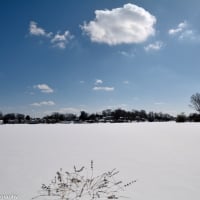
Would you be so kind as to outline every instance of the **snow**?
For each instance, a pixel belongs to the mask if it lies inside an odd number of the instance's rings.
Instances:
[[[134,200],[200,200],[200,124],[196,123],[186,123],[180,124],[173,122],[168,123],[138,123],[116,124],[71,124],[41,125],[0,125],[0,195],[5,194],[17,194],[19,200],[28,200],[37,195],[37,193],[42,183],[48,184],[55,175],[56,171],[62,168],[69,171],[72,170],[74,165],[78,167],[85,166],[90,166],[90,161],[94,160],[95,173],[97,174],[116,168],[120,171],[119,178],[125,182],[131,181],[137,179],[135,184],[127,188],[124,195]]]

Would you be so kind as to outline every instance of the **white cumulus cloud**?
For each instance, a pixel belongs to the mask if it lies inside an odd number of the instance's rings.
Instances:
[[[115,8],[111,10],[96,10],[95,12],[96,18],[88,23],[85,22],[81,27],[84,32],[90,37],[91,41],[101,43],[105,43],[109,45],[127,44],[136,43],[140,43],[145,41],[151,36],[155,34],[154,24],[156,23],[156,17],[151,14],[143,8],[133,4],[129,3],[124,5],[125,6],[119,8]]]
[[[156,51],[160,50],[163,46],[163,42],[159,41],[154,42],[156,43],[152,43],[144,47],[145,51],[148,51],[146,52],[151,51]]]
[[[52,101],[43,101],[41,102],[37,102],[30,104],[33,106],[39,107],[42,106],[53,106],[56,104]]]
[[[37,84],[39,85],[35,85],[34,88],[38,89],[43,93],[53,93],[54,91],[51,87],[46,84]]]
[[[92,90],[99,91],[114,91],[114,87],[100,87],[96,86],[92,88],[94,89]]]

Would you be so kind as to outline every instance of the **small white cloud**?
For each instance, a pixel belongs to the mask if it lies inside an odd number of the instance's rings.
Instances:
[[[53,38],[51,39],[51,43],[56,47],[60,48],[61,49],[65,49],[67,44],[69,41],[70,40],[74,38],[73,34],[72,36],[71,33],[69,31],[65,31],[64,34],[60,34],[60,33],[55,34]]]
[[[134,52],[120,51],[119,50],[119,54],[126,57],[135,57],[135,53]]]
[[[144,47],[145,51],[148,51],[146,52],[151,51],[156,51],[160,50],[163,46],[163,43],[161,41],[157,41],[154,43],[152,43]]]
[[[198,32],[190,27],[188,22],[184,21],[184,22],[179,23],[177,27],[178,28],[172,29],[171,29],[168,31],[169,35],[173,36],[177,36],[180,41],[189,41],[200,42],[200,36]]]
[[[80,84],[84,84],[86,82],[84,81],[80,81]]]
[[[68,44],[70,40],[74,38],[74,36],[67,30],[62,34],[59,32],[58,32],[55,34],[51,32],[46,32],[43,28],[38,26],[36,22],[32,21],[31,20],[29,27],[29,34],[35,36],[43,36],[47,38],[48,38],[48,40],[54,47],[58,47],[60,49],[65,49],[67,44]]]
[[[38,36],[42,36],[49,37],[53,34],[52,33],[48,33],[45,31],[46,30],[38,26],[36,22],[32,21],[31,20],[29,27],[29,31],[30,35]]]
[[[119,53],[124,56],[129,56],[128,52],[124,51],[120,51]]]
[[[114,87],[100,87],[96,86],[92,88],[94,89],[92,90],[99,91],[114,91]]]
[[[196,31],[192,30],[185,30],[179,37],[180,40],[188,40],[198,42],[200,41],[200,36]]]
[[[155,34],[154,24],[156,23],[156,17],[152,15],[147,11],[143,8],[133,4],[129,3],[124,5],[123,7],[117,8],[110,10],[96,10],[95,12],[96,18],[88,23],[85,22],[81,27],[81,28],[90,38],[92,42],[105,43],[109,45],[127,44],[136,43],[140,43],[145,41],[151,36]]]
[[[39,85],[35,85],[34,88],[38,89],[43,93],[52,93],[55,91],[53,89],[46,84],[37,84]]]
[[[186,29],[188,25],[186,21],[179,23],[177,27],[175,29],[171,29],[167,32],[171,35],[175,35],[182,32]]]
[[[103,81],[99,79],[98,78],[95,82],[95,85],[103,84]]]
[[[56,104],[52,101],[43,101],[41,102],[36,102],[31,104],[31,106],[41,107],[42,106],[53,106]]]

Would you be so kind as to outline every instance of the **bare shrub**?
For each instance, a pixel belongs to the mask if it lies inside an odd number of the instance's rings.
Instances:
[[[125,188],[133,184],[137,180],[125,184],[121,181],[116,181],[115,176],[120,172],[115,169],[105,172],[98,176],[94,176],[93,173],[94,168],[93,165],[93,161],[91,161],[90,169],[90,173],[88,175],[88,171],[84,166],[78,169],[74,166],[73,172],[69,172],[65,171],[65,172],[61,169],[57,171],[56,175],[49,185],[45,185],[47,184],[42,184],[40,192],[37,196],[32,198],[33,199],[44,197],[50,197],[55,198],[61,200],[81,200],[86,199],[84,200],[101,199],[117,199],[121,198],[120,193],[125,190]]]

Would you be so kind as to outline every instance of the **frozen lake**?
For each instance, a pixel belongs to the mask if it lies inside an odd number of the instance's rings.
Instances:
[[[137,179],[137,182],[132,186],[128,188],[124,195],[134,200],[200,200],[200,124],[196,123],[189,123],[179,124],[172,122],[167,123],[141,123],[119,124],[74,124],[66,125],[62,124],[50,125],[0,125],[0,194],[17,194],[19,200],[29,200],[36,195],[42,183],[49,183],[51,179],[55,176],[56,171],[62,168],[69,171],[72,170],[74,165],[81,166],[89,166],[91,160],[94,160],[95,172],[97,174],[116,168],[120,171],[119,178],[125,182]]]

